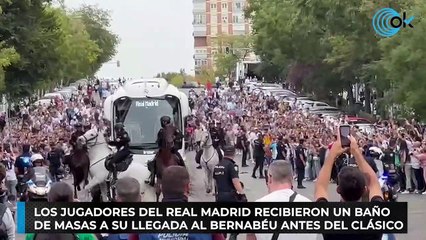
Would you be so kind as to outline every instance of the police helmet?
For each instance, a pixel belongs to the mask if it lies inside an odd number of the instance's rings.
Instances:
[[[371,156],[376,158],[379,157],[383,154],[383,151],[378,147],[372,146],[374,147],[370,147],[369,150],[370,157]]]
[[[165,126],[170,124],[171,122],[171,118],[168,116],[163,116],[163,118],[162,116],[160,120],[161,124],[161,127],[165,127]]]
[[[37,153],[35,155],[34,153],[31,157],[31,162],[39,161],[43,161],[44,159],[44,158],[41,154]]]
[[[121,123],[117,123],[114,125],[114,129],[117,131],[125,130],[124,129],[124,124],[120,122]]]

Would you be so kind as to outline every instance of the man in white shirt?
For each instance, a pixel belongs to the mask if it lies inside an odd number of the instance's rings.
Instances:
[[[269,194],[258,200],[255,202],[312,202],[308,198],[296,193],[292,190],[293,186],[293,176],[292,167],[290,162],[285,160],[276,160],[271,163],[268,169],[268,177],[266,175]],[[277,239],[285,240],[289,239],[294,240],[317,240],[317,234],[283,234],[278,235]],[[247,240],[269,240],[273,239],[273,233],[266,234],[247,234]]]

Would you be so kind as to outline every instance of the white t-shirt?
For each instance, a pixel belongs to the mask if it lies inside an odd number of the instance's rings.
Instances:
[[[289,189],[285,189],[281,190],[278,190],[271,193],[257,200],[256,202],[288,202],[290,197],[294,192],[293,190]],[[282,233],[284,234],[279,234],[279,235],[278,239],[285,240],[316,240],[317,238],[317,234],[286,234]],[[273,233],[268,233],[270,234],[256,234],[256,239],[259,240],[270,240],[272,239]],[[299,194],[297,194],[294,200],[294,202],[311,202],[311,200]]]

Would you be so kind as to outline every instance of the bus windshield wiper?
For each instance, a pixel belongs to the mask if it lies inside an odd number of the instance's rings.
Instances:
[[[140,144],[134,144],[129,145],[130,150],[131,149],[144,150],[154,150],[158,148],[158,145],[155,143],[144,143]]]

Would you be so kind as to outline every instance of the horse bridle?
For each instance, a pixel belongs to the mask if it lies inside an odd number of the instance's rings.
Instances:
[[[207,130],[206,132],[206,139],[202,141],[203,148],[209,147],[213,145],[213,138],[212,140],[211,137],[211,136],[209,132]],[[207,143],[209,139],[209,137],[212,141],[211,141],[212,143],[208,145],[207,144]]]
[[[206,131],[207,137],[206,135],[206,140],[205,140],[201,143],[203,143],[203,148],[205,148],[209,147],[213,145],[213,139],[211,139],[211,135],[210,133]],[[206,164],[212,160],[210,159],[214,159],[212,158],[217,154],[216,150],[214,150],[212,155],[206,162],[206,159],[203,160]],[[207,143],[210,138],[212,143],[208,145],[205,143]]]
[[[94,144],[89,147],[96,146],[97,144],[97,140],[98,142],[97,137],[98,139],[98,134],[96,134],[96,135],[89,139],[87,139],[85,135],[82,135],[85,140],[87,146],[88,144],[88,143],[94,140],[95,140]]]

